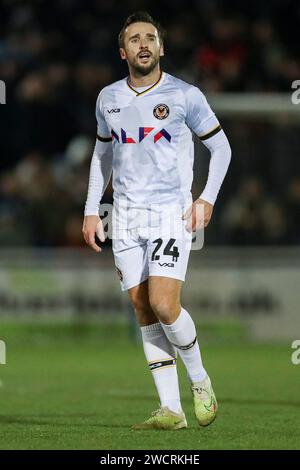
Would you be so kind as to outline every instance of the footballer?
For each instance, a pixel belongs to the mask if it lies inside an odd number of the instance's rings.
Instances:
[[[112,173],[114,196],[112,245],[115,263],[122,290],[127,291],[141,329],[144,351],[160,401],[160,407],[144,422],[134,425],[133,429],[156,429],[175,430],[188,427],[181,403],[176,362],[178,353],[186,368],[193,399],[195,415],[200,426],[206,426],[214,421],[217,411],[217,403],[209,375],[203,365],[194,321],[187,310],[181,304],[181,290],[185,277],[192,240],[192,233],[207,226],[211,218],[215,202],[229,165],[231,157],[231,150],[224,131],[202,92],[196,87],[161,70],[160,57],[164,55],[164,33],[160,25],[146,12],[137,12],[128,17],[119,35],[119,48],[121,59],[128,61],[129,76],[101,90],[96,103],[97,138],[91,164],[88,191],[83,224],[83,233],[86,243],[97,252],[102,251],[96,242],[96,234],[103,243],[105,239],[102,221],[99,216],[100,202]],[[211,153],[207,182],[201,195],[193,202],[191,192],[194,153],[193,132],[202,141]]]

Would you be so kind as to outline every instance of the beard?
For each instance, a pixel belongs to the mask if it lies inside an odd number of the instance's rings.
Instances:
[[[152,59],[149,64],[145,65],[139,64],[137,61],[137,60],[130,64],[130,65],[135,72],[141,76],[145,76],[149,74],[155,69],[159,62],[159,56],[157,57],[153,57],[152,55]]]

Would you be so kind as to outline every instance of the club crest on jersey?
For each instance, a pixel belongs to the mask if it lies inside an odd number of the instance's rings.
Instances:
[[[160,120],[167,118],[169,114],[169,107],[165,104],[159,104],[157,105],[156,105],[153,111],[153,116]]]

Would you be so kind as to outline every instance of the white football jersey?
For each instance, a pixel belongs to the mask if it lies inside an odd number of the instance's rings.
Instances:
[[[133,89],[125,78],[106,87],[100,92],[96,105],[97,129],[98,139],[102,141],[112,140],[113,154],[113,175],[114,205],[124,200],[129,208],[146,210],[155,207],[159,210],[174,204],[185,207],[192,202],[191,190],[193,175],[194,145],[192,137],[192,131],[204,140],[216,134],[221,128],[219,122],[207,102],[203,94],[198,88],[162,71],[159,81],[142,92]]]

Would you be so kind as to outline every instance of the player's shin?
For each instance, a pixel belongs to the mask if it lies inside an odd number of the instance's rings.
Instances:
[[[151,325],[141,327],[142,336],[145,355],[155,383],[162,407],[167,407],[172,411],[176,413],[181,413],[181,407],[177,370],[176,363],[176,351],[172,345],[168,340],[160,323],[156,323]]]
[[[207,374],[203,366],[199,345],[197,339],[197,335],[194,321],[186,310],[182,308],[178,317],[174,323],[168,325],[166,324],[161,324],[167,337],[172,344],[177,348],[181,358],[187,370],[188,376],[192,383],[198,382],[204,379]]]

